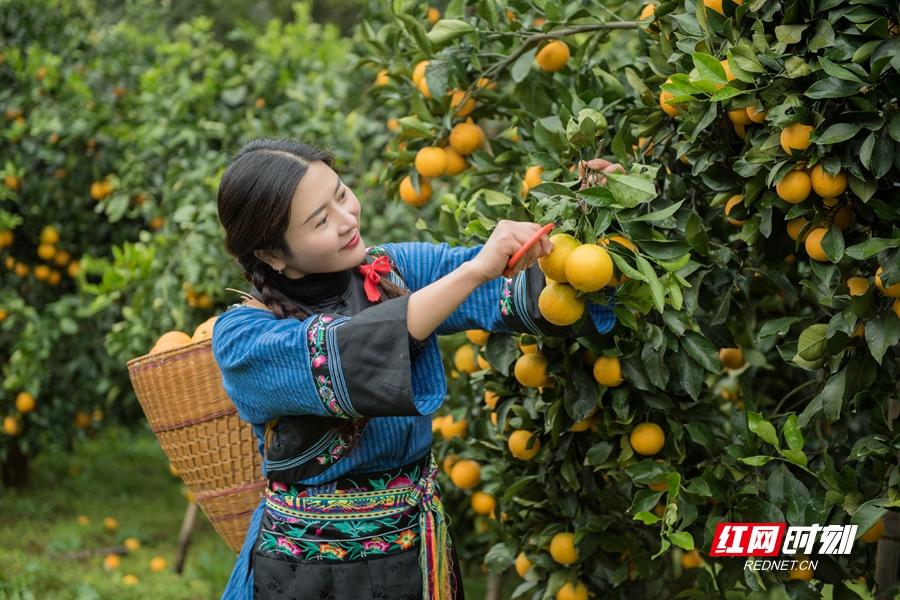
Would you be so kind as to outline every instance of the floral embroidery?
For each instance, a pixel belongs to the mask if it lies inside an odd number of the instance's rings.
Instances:
[[[334,316],[329,314],[321,314],[314,318],[307,331],[307,338],[311,357],[310,362],[317,393],[323,405],[328,412],[338,417],[347,418],[351,416],[341,407],[336,397],[328,370],[328,356],[325,341],[326,326],[334,320]]]
[[[386,515],[385,510],[405,505],[403,498],[384,491],[414,485],[420,478],[423,469],[417,465],[385,471],[383,477],[354,480],[352,475],[340,478],[341,486],[324,493],[332,494],[330,498],[322,497],[320,489],[315,486],[308,487],[297,484],[270,482],[258,550],[274,557],[284,557],[290,560],[339,562],[397,554],[414,548],[419,542],[419,508],[410,506]],[[291,517],[289,513],[301,507],[301,502],[305,502],[306,510],[321,513],[323,518],[307,517],[303,519]],[[354,493],[381,491],[386,493],[368,497],[335,498]],[[324,518],[328,515],[345,512],[354,513],[345,519]],[[374,516],[365,516],[370,511]]]
[[[369,419],[367,418],[352,420],[348,425],[338,430],[338,435],[334,444],[315,457],[315,460],[321,465],[330,465],[349,453],[349,452],[357,443]]]
[[[506,316],[510,315],[513,311],[512,302],[512,286],[513,278],[509,278],[503,277],[503,284],[501,289],[500,308],[501,315]]]

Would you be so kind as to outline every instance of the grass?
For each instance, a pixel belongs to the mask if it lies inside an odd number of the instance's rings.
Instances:
[[[122,429],[109,427],[101,431],[95,438],[78,443],[72,453],[50,452],[37,456],[31,463],[32,487],[23,490],[5,489],[0,496],[0,512],[4,524],[0,531],[0,598],[54,600],[58,599],[163,598],[170,600],[219,599],[236,558],[200,512],[182,576],[172,572],[177,548],[177,537],[187,504],[183,483],[168,472],[168,461],[151,432],[134,435]],[[59,558],[60,554],[119,546],[129,537],[138,538],[142,547],[121,557],[121,564],[110,572],[103,567],[105,552],[83,558]],[[486,582],[477,565],[464,565],[466,598],[484,598]],[[158,555],[164,558],[169,566],[161,572],[151,572],[150,560]],[[105,517],[114,517],[119,525],[113,532],[104,526]],[[124,577],[127,573],[138,577],[138,584],[126,585]],[[514,589],[514,582],[506,579],[503,591]],[[88,517],[88,524],[78,522],[81,515]]]

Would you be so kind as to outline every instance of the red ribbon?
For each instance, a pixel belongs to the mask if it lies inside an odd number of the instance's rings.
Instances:
[[[387,256],[382,255],[377,258],[370,264],[361,264],[358,268],[364,277],[364,287],[367,298],[371,302],[375,302],[380,299],[381,293],[377,286],[381,279],[379,273],[386,274],[391,271],[391,263]]]

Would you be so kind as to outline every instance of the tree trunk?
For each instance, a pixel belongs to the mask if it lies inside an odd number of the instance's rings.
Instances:
[[[30,484],[30,480],[28,456],[23,453],[17,441],[15,438],[8,440],[6,457],[4,462],[0,466],[0,478],[5,487],[18,488],[28,487]]]

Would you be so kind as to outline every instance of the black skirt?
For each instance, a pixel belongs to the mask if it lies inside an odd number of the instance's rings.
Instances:
[[[342,521],[329,521],[292,517],[290,507],[293,498],[302,497],[307,501],[316,496],[306,491],[309,486],[269,482],[269,497],[251,558],[254,599],[343,600],[422,600],[423,583],[419,557],[418,506],[411,506],[400,514]],[[371,473],[344,475],[328,486],[328,493],[379,490],[387,491],[416,481],[428,464],[429,454],[408,465]],[[454,595],[454,600],[464,600],[463,580],[455,545],[451,544],[450,550]]]

